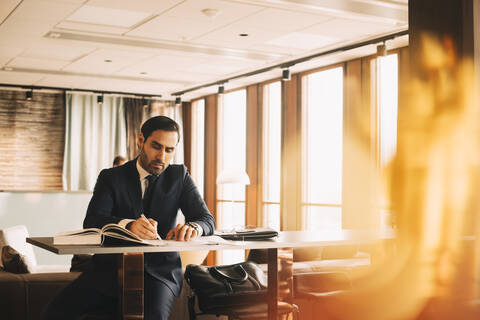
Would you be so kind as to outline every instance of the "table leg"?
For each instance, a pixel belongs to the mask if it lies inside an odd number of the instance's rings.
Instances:
[[[268,320],[277,320],[278,306],[278,277],[277,279],[278,273],[278,253],[277,248],[269,248],[268,251],[268,293],[267,297],[268,301]]]
[[[119,309],[120,319],[127,320],[144,320],[144,253],[125,253],[119,256],[118,278],[119,292]]]
[[[278,275],[278,297],[280,301],[284,301],[289,303],[293,303],[293,248],[279,248],[277,253],[278,257],[278,269],[277,267]]]

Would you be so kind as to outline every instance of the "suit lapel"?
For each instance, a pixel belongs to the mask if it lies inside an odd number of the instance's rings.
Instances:
[[[128,193],[133,207],[134,213],[134,218],[139,218],[143,210],[141,190],[140,180],[138,171],[136,167],[136,163],[137,159],[136,159],[130,163],[128,170],[128,178],[127,185]]]

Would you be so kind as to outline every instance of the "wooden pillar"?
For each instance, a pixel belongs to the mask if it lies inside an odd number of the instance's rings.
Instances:
[[[216,184],[217,170],[217,126],[218,102],[217,95],[211,95],[206,97],[205,102],[205,144],[204,179],[205,186],[204,187],[204,197],[207,207],[215,218],[217,217],[216,212],[217,188]],[[213,265],[215,261],[215,251],[211,251],[207,257],[207,265]]]
[[[246,170],[250,180],[250,185],[246,186],[246,226],[258,226],[257,214],[260,210],[257,208],[258,184],[259,163],[263,160],[259,158],[259,146],[261,146],[261,140],[262,134],[260,129],[261,117],[259,90],[259,85],[252,85],[247,87],[247,122],[246,143],[247,147],[246,154]]]
[[[342,203],[342,228],[351,229],[375,229],[379,223],[378,213],[372,210],[374,191],[373,178],[375,154],[372,150],[372,127],[371,123],[372,117],[370,93],[371,89],[370,68],[371,59],[363,58],[350,61],[344,64],[344,83],[343,142]]]
[[[184,163],[190,173],[191,173],[192,155],[192,113],[191,102],[182,102],[182,114],[183,132],[184,154]]]
[[[127,320],[142,320],[144,317],[144,254],[143,253],[126,253],[119,255],[118,281],[119,287],[119,296],[120,319]]]
[[[297,75],[292,75],[291,81],[282,81],[282,139],[281,143],[282,147],[281,176],[281,230],[301,230],[301,221],[300,217],[301,213],[301,168],[300,170],[301,161],[301,90],[300,92],[301,78]]]

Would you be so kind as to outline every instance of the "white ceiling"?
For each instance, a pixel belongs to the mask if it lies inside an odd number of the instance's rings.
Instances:
[[[406,29],[408,16],[408,0],[134,0],[0,0],[0,84],[12,84],[127,92],[131,93],[160,95],[169,100],[172,93],[316,53],[329,49]],[[293,72],[299,71],[373,53],[376,47],[372,45],[332,56],[328,56],[291,67]],[[227,83],[226,89],[281,76],[279,69],[264,74]],[[186,100],[217,91],[213,86],[186,94],[182,98]],[[386,42],[389,48],[405,45],[409,39],[404,38]],[[204,13],[205,9],[209,9],[210,16]]]

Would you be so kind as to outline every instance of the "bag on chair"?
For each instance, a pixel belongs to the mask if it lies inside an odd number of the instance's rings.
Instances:
[[[267,302],[267,278],[265,274],[258,265],[249,261],[240,263],[220,266],[205,266],[189,264],[186,268],[184,277],[197,297],[200,310],[204,312],[208,310],[216,310],[223,308],[246,305],[263,301]]]

